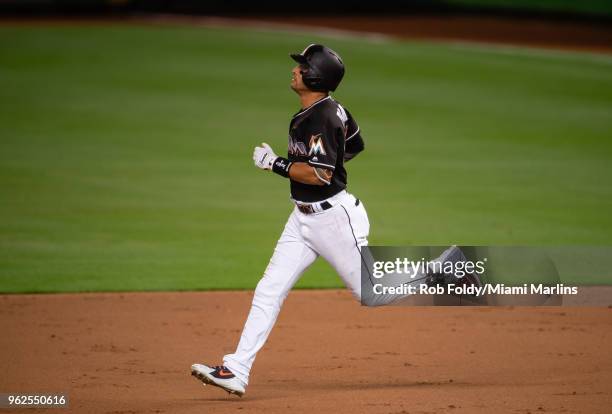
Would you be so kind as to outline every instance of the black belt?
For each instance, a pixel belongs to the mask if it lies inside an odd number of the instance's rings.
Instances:
[[[296,204],[297,207],[299,211],[305,214],[311,214],[319,212],[310,204]],[[325,201],[319,204],[321,211],[329,210],[332,206],[329,202]]]

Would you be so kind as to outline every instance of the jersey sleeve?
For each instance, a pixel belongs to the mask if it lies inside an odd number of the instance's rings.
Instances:
[[[353,158],[359,153],[364,150],[365,147],[363,137],[362,139],[360,128],[348,110],[346,110],[347,116],[348,117],[347,122],[346,134],[345,143],[345,150],[344,161],[348,161]]]
[[[320,123],[320,128],[310,131],[308,142],[308,158],[307,163],[316,168],[324,168],[331,171],[335,170],[337,158],[339,142],[343,137],[341,124],[329,120]]]

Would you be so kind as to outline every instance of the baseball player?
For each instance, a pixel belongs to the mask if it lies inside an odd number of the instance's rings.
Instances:
[[[242,396],[248,383],[250,371],[257,353],[263,346],[275,323],[284,299],[306,269],[320,256],[329,262],[338,273],[355,298],[360,299],[361,279],[361,266],[360,247],[368,244],[369,222],[363,202],[347,192],[347,173],[344,165],[364,149],[364,142],[358,125],[348,110],[329,94],[337,88],[345,73],[343,61],[336,52],[320,44],[310,44],[302,53],[289,55],[298,63],[292,70],[291,88],[300,97],[301,109],[290,119],[287,158],[277,155],[267,143],[254,149],[253,158],[256,167],[290,180],[291,199],[295,206],[286,224],[263,276],[256,288],[251,308],[236,350],[233,354],[225,355],[222,366],[191,365],[192,374],[206,384],[218,386],[231,393]]]
[[[299,97],[302,108],[290,119],[287,158],[276,155],[272,148],[266,143],[254,148],[253,159],[256,167],[290,180],[291,199],[295,206],[278,241],[272,257],[255,291],[251,308],[235,352],[224,356],[223,365],[215,366],[197,364],[191,365],[191,374],[206,384],[214,385],[239,396],[244,395],[255,356],[264,344],[274,325],[286,296],[306,269],[320,256],[331,264],[356,299],[361,300],[361,263],[368,261],[362,256],[361,247],[368,244],[369,222],[365,207],[360,200],[346,191],[347,181],[346,163],[364,150],[364,142],[358,125],[348,110],[329,94],[339,86],[345,71],[343,61],[337,53],[321,44],[311,44],[302,53],[289,55],[299,64],[292,69],[291,87]],[[437,260],[442,261],[460,261],[466,259],[461,250],[453,246],[445,251]],[[398,297],[381,295],[368,301],[377,305],[390,303]],[[424,274],[415,280],[427,278],[428,274]]]

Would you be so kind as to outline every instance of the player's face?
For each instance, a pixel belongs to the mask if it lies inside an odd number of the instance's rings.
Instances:
[[[299,65],[292,69],[291,87],[294,91],[299,93],[301,91],[307,90],[307,89],[303,82],[301,72],[301,71],[305,69],[303,68]]]

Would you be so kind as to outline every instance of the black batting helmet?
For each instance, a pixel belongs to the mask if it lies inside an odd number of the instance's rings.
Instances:
[[[310,44],[302,53],[290,55],[295,61],[304,66],[305,70],[302,70],[302,79],[305,85],[310,89],[314,91],[335,91],[344,76],[345,69],[342,60],[338,54],[332,50],[320,44]]]

